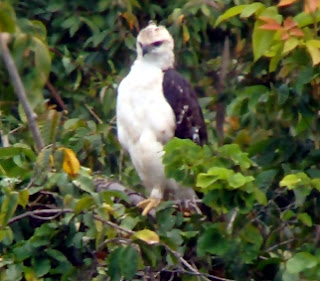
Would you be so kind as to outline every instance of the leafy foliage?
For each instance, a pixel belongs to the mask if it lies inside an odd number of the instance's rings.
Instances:
[[[38,153],[24,112],[16,96],[4,64],[0,64],[0,132],[1,136],[0,163],[0,279],[8,281],[30,280],[142,280],[146,278],[164,280],[319,280],[320,273],[319,232],[320,193],[319,86],[320,40],[318,34],[320,17],[319,0],[304,0],[304,8],[296,1],[175,1],[159,2],[128,0],[122,1],[19,1],[0,1],[0,32],[10,33],[10,49],[38,123],[45,147]],[[175,39],[178,69],[190,80],[198,92],[209,132],[209,143],[201,148],[189,140],[173,139],[165,145],[164,163],[167,175],[185,186],[193,186],[201,199],[201,213],[186,213],[169,201],[161,203],[154,216],[145,217],[131,204],[130,196],[122,191],[97,186],[96,178],[102,175],[107,182],[120,181],[126,186],[141,192],[140,182],[127,156],[123,156],[115,135],[114,111],[117,87],[134,59],[135,36],[150,19],[157,20],[168,27]],[[222,125],[224,135],[223,144],[218,147],[218,132]]]

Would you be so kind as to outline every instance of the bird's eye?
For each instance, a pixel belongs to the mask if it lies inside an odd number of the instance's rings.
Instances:
[[[162,45],[163,41],[157,41],[151,44],[154,45],[152,46],[158,47]]]

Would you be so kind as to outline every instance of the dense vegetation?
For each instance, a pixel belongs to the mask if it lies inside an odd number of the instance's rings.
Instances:
[[[319,36],[320,0],[241,1],[205,0],[186,1],[180,0],[158,1],[139,0],[51,1],[38,0],[22,1],[0,1],[0,41],[1,45],[0,82],[0,280],[10,281],[101,280],[280,280],[320,280],[320,201],[320,119],[320,40]],[[154,215],[144,217],[134,203],[131,190],[144,193],[129,158],[122,153],[116,138],[114,110],[118,83],[126,74],[135,57],[135,36],[151,19],[167,26],[175,39],[175,50],[178,70],[191,81],[198,93],[209,133],[209,145],[200,147],[187,140],[172,139],[166,146],[164,160],[167,175],[195,188],[200,195],[199,211],[187,212],[172,202],[162,202]],[[12,77],[12,67],[5,63],[12,56],[21,78],[31,110],[38,117],[34,120],[16,94],[19,90],[17,77]]]

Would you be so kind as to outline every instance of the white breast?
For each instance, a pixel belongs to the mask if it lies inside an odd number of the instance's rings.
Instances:
[[[130,150],[130,147],[140,141],[145,133],[150,140],[156,141],[162,144],[166,142],[173,137],[175,128],[175,117],[172,109],[164,97],[162,88],[163,72],[158,68],[149,65],[140,61],[136,61],[133,65],[130,72],[120,84],[118,89],[117,106],[117,117],[118,137],[121,144],[125,149]]]

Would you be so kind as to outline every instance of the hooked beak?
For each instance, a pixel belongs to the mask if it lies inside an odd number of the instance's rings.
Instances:
[[[151,46],[149,45],[141,45],[142,51],[142,55],[144,56],[148,53],[150,52],[151,48]]]

